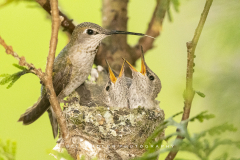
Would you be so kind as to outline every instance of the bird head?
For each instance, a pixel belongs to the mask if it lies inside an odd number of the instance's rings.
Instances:
[[[125,61],[124,61],[119,74],[118,77],[116,77],[110,66],[108,62],[106,60],[106,62],[108,66],[109,76],[109,80],[104,89],[103,90],[104,99],[106,103],[110,106],[121,107],[127,107],[127,92],[128,88],[125,80],[124,71],[124,65]]]
[[[136,89],[139,94],[144,94],[147,96],[151,96],[151,99],[155,99],[160,91],[161,89],[161,83],[159,78],[148,66],[145,61],[144,55],[142,51],[141,58],[141,69],[142,70],[138,71],[127,61],[126,61],[130,68],[131,69],[133,78],[131,87],[130,89],[134,87],[134,89]]]
[[[71,38],[70,43],[74,45],[77,44],[83,44],[83,45],[94,49],[95,48],[100,44],[101,40],[102,40],[108,36],[116,34],[127,34],[134,35],[145,36],[144,34],[131,32],[119,31],[113,30],[109,30],[105,29],[98,25],[90,22],[84,22],[76,26],[74,30]]]

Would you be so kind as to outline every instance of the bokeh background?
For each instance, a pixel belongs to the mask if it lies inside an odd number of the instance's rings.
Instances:
[[[196,133],[225,122],[233,123],[240,130],[240,53],[240,0],[231,1],[227,0],[215,0],[212,5],[196,50],[195,67],[193,86],[195,90],[203,92],[206,96],[205,98],[195,95],[192,106],[191,117],[205,110],[216,115],[216,118],[202,123],[196,122],[189,124],[189,129],[191,133]],[[187,55],[186,42],[191,40],[200,18],[205,2],[202,0],[180,0],[181,5],[178,13],[171,8],[173,20],[171,23],[167,17],[164,19],[162,32],[155,42],[155,47],[146,54],[146,61],[150,68],[160,77],[163,87],[158,97],[161,102],[160,106],[165,112],[166,118],[182,110],[183,108],[183,92],[185,87],[186,65],[186,59]],[[17,122],[18,118],[25,110],[36,102],[40,94],[40,85],[38,77],[30,74],[23,76],[11,89],[6,89],[6,86],[0,86],[0,139],[5,140],[10,139],[17,142],[17,159],[34,160],[50,159],[55,159],[48,155],[46,150],[54,147],[57,142],[53,138],[49,121],[46,112],[41,118],[31,125],[25,126]],[[12,45],[14,50],[21,56],[25,56],[26,60],[32,63],[38,68],[45,69],[51,31],[51,22],[49,17],[45,11],[34,2],[19,1],[19,3],[12,3],[0,8],[0,35],[8,45]],[[59,5],[61,10],[74,20],[76,24],[87,21],[96,23],[101,25],[101,1],[92,0],[70,1],[59,0]],[[129,16],[128,27],[128,31],[139,32],[145,33],[155,5],[155,0],[148,1],[142,0],[130,0],[128,10]],[[2,46],[0,48],[0,74],[7,73],[14,73],[18,71],[12,64],[18,62],[11,56],[6,54]],[[222,147],[213,153],[218,156],[223,152],[228,151],[232,157],[239,157],[240,155],[235,147]],[[64,46],[68,43],[68,38],[65,32],[59,31],[58,45],[56,53],[59,53]],[[226,133],[221,136],[230,138],[234,140],[239,140],[240,131],[233,133]],[[177,157],[189,159],[198,159],[190,154],[185,152],[180,152]],[[128,36],[128,42],[132,45],[136,44],[139,37],[133,36]],[[173,128],[168,128],[165,133],[170,133],[176,130]],[[140,66],[139,60],[137,64],[138,70]],[[165,159],[164,154],[159,159]],[[0,4],[5,1],[0,0]],[[177,117],[179,122],[181,117]]]

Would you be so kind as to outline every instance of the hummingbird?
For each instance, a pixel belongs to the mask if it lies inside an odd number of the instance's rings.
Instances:
[[[110,30],[105,29],[96,24],[88,22],[83,22],[75,27],[69,42],[62,50],[58,55],[54,61],[53,72],[53,86],[57,96],[59,102],[62,102],[64,98],[70,94],[85,81],[90,73],[98,47],[103,39],[111,35],[118,34],[127,34],[134,35],[145,36],[144,34],[131,32],[122,31]],[[51,106],[44,86],[41,86],[41,95],[37,102],[31,107],[24,112],[20,117],[18,121],[23,123],[24,125],[28,125],[32,123],[38,119],[46,110],[49,116],[52,128],[54,139],[58,133],[58,126],[56,116]],[[110,83],[108,88],[106,88],[110,90]]]
[[[117,78],[116,76],[116,72],[112,70],[108,62],[106,60],[106,62],[108,66],[108,80],[106,80],[104,85],[102,85],[102,81],[94,83],[88,81],[83,84],[75,90],[80,96],[80,105],[91,107],[100,106],[111,107],[115,107],[119,108],[128,107],[128,100],[127,95],[128,97],[128,86],[125,75],[124,74],[124,66],[125,60],[123,63],[119,74]],[[106,76],[102,74],[102,78]]]
[[[147,65],[144,58],[143,52],[142,51],[141,58],[141,68],[140,72],[135,69],[128,61],[126,61],[130,68],[132,72],[132,82],[129,88],[129,95],[128,97],[130,108],[138,108],[138,106],[140,106],[148,109],[152,109],[158,107],[159,102],[155,99],[160,91],[162,86],[161,87],[161,82],[159,78]]]

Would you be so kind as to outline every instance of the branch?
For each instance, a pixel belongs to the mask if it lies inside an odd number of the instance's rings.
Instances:
[[[58,1],[56,0],[51,0],[51,5],[52,11],[51,9],[52,17],[52,33],[50,43],[50,47],[47,61],[46,70],[44,74],[41,70],[42,69],[36,69],[34,65],[26,62],[25,57],[21,57],[15,52],[14,52],[12,47],[7,45],[1,37],[0,38],[0,44],[6,49],[6,53],[11,55],[19,61],[19,65],[27,67],[31,73],[33,73],[38,76],[45,86],[47,92],[49,96],[49,100],[52,107],[56,115],[59,126],[60,126],[62,137],[64,141],[65,147],[68,151],[68,152],[72,157],[76,158],[75,150],[70,149],[71,144],[71,140],[69,134],[66,124],[66,120],[63,114],[59,103],[52,83],[52,75],[53,65],[55,57],[55,53],[58,39],[57,40],[60,21],[58,9]]]
[[[145,34],[156,38],[157,37],[159,36],[162,29],[162,25],[167,9],[168,11],[169,5],[169,1],[171,0],[157,0],[157,3],[154,11],[150,22],[147,30]],[[140,47],[141,45],[144,49],[144,53],[153,48],[153,44],[155,39],[150,38],[146,37],[141,37],[138,42],[139,43],[134,46],[135,54],[132,54],[134,62],[135,61],[141,56],[141,51]]]
[[[194,68],[193,70],[194,64],[194,55],[197,44],[200,36],[207,17],[213,0],[206,0],[206,1],[203,12],[202,11],[201,17],[193,38],[192,41],[188,42],[187,43],[187,49],[188,55],[187,60],[187,64],[186,83],[186,89],[184,93],[184,110],[181,121],[187,120],[189,118],[192,102],[195,92],[193,89],[192,85],[193,79],[193,74]],[[173,160],[178,152],[178,149],[177,151],[175,147],[168,155],[165,160]],[[176,140],[177,139],[182,139],[185,137],[177,136]],[[187,122],[186,126],[187,128],[187,124],[188,124]]]
[[[73,20],[68,18],[66,15],[59,10],[59,14],[62,18],[63,16],[63,19],[61,23],[61,25],[64,29],[64,31],[66,31],[71,35],[75,27],[75,26],[72,22]],[[34,0],[41,5],[43,9],[49,13],[51,15],[50,11],[51,13],[50,1],[48,0]]]
[[[15,51],[14,53],[12,46],[8,46],[5,42],[1,37],[0,35],[0,44],[6,49],[6,53],[11,55],[19,61],[19,65],[27,67],[30,72],[36,75],[41,79],[39,80],[43,80],[44,74],[40,68],[39,69],[35,69],[37,68],[32,64],[26,62],[25,57],[22,56],[21,58]]]
[[[51,7],[52,21],[52,32],[51,36],[49,53],[48,55],[46,68],[45,81],[43,81],[45,85],[47,92],[49,96],[49,100],[55,114],[56,114],[57,120],[58,123],[61,130],[62,138],[63,138],[65,147],[70,155],[75,158],[76,158],[76,156],[75,151],[71,149],[71,141],[67,127],[66,122],[66,120],[64,116],[57,98],[55,91],[53,87],[52,78],[52,74],[54,61],[58,38],[58,33],[60,21],[59,15],[58,4],[58,0],[51,0],[50,3]]]

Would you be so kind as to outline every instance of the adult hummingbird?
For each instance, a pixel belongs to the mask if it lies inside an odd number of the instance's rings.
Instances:
[[[135,69],[128,61],[126,61],[130,68],[132,72],[132,82],[130,87],[129,88],[129,96],[128,96],[130,108],[138,108],[138,106],[144,107],[145,108],[150,109],[158,107],[159,102],[155,99],[160,91],[161,89],[161,83],[159,78],[158,77],[147,65],[144,58],[143,52],[142,51],[141,58],[141,68],[140,72]]]
[[[54,62],[53,71],[53,86],[59,101],[62,101],[64,97],[68,96],[70,94],[85,81],[90,73],[96,53],[101,41],[106,37],[115,34],[127,34],[144,36],[144,34],[129,32],[103,29],[103,28],[96,24],[88,22],[84,22],[76,26],[71,37],[70,41],[63,49],[56,58]],[[58,126],[55,114],[50,106],[50,103],[46,91],[43,85],[41,91],[41,96],[35,104],[31,108],[27,109],[25,113],[21,115],[18,121],[22,121],[24,125],[28,125],[32,123],[36,120],[46,111],[48,111],[49,117],[51,122],[53,133],[54,139],[58,133]]]
[[[114,107],[119,108],[128,107],[128,97],[127,99],[128,93],[128,81],[126,81],[127,77],[125,77],[124,72],[124,65],[125,61],[124,61],[119,74],[117,77],[116,74],[111,68],[108,62],[106,60],[106,62],[108,66],[108,74],[107,78],[108,79],[104,78],[105,84],[103,84],[101,80],[100,84],[97,80],[96,83],[94,83],[86,81],[86,82],[76,89],[76,91],[80,96],[80,105],[91,107],[100,106],[110,107]],[[103,77],[106,77],[105,74],[102,74]],[[101,71],[101,73],[106,73],[102,71]]]

